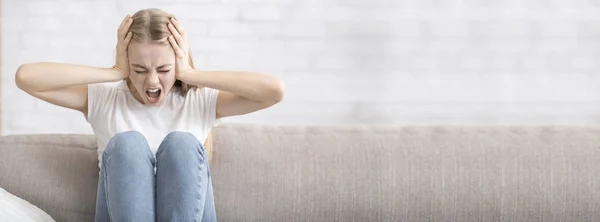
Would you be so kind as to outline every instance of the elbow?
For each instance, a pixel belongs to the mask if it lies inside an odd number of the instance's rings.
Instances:
[[[15,77],[15,82],[18,87],[24,91],[27,86],[27,84],[30,78],[30,73],[28,72],[30,64],[24,64],[20,66],[19,67],[16,72]]]
[[[273,88],[273,93],[274,99],[273,97],[274,103],[278,103],[282,101],[284,97],[285,93],[285,85],[283,81],[280,80],[279,79]]]

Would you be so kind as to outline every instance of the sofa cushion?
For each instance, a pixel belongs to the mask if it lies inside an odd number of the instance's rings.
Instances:
[[[93,221],[93,217],[95,208],[96,190],[98,178],[98,163],[94,138],[90,135],[16,135],[12,136],[3,136],[0,140],[0,187],[42,209],[58,221]]]

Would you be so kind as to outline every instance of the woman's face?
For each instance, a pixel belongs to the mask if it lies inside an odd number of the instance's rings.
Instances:
[[[130,65],[130,73],[129,78],[132,84],[128,87],[134,87],[136,92],[132,91],[136,99],[142,103],[152,105],[160,105],[173,86],[175,81],[175,55],[171,46],[167,43],[141,43],[131,42],[128,49],[128,57]]]

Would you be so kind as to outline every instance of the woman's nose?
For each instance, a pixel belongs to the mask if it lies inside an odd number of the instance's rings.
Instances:
[[[157,73],[153,72],[152,71],[149,75],[147,80],[149,85],[153,86],[158,84],[159,82],[159,78]]]

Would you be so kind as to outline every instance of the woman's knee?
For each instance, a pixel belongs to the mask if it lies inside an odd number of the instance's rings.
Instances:
[[[172,131],[174,132],[170,132],[165,138],[165,140],[183,140],[187,141],[191,140],[195,140],[197,141],[196,137],[191,133],[187,132],[179,131]]]
[[[194,135],[187,132],[175,131],[168,134],[164,139],[161,144],[159,148],[159,153],[165,152],[169,152],[173,151],[178,154],[184,155],[188,155],[191,153],[196,153],[200,152],[200,154],[204,155],[204,149],[202,145]]]
[[[140,153],[150,153],[148,143],[146,139],[140,132],[136,131],[128,131],[124,132],[118,133],[111,138],[109,142],[105,151],[106,155],[125,155],[140,156]]]

